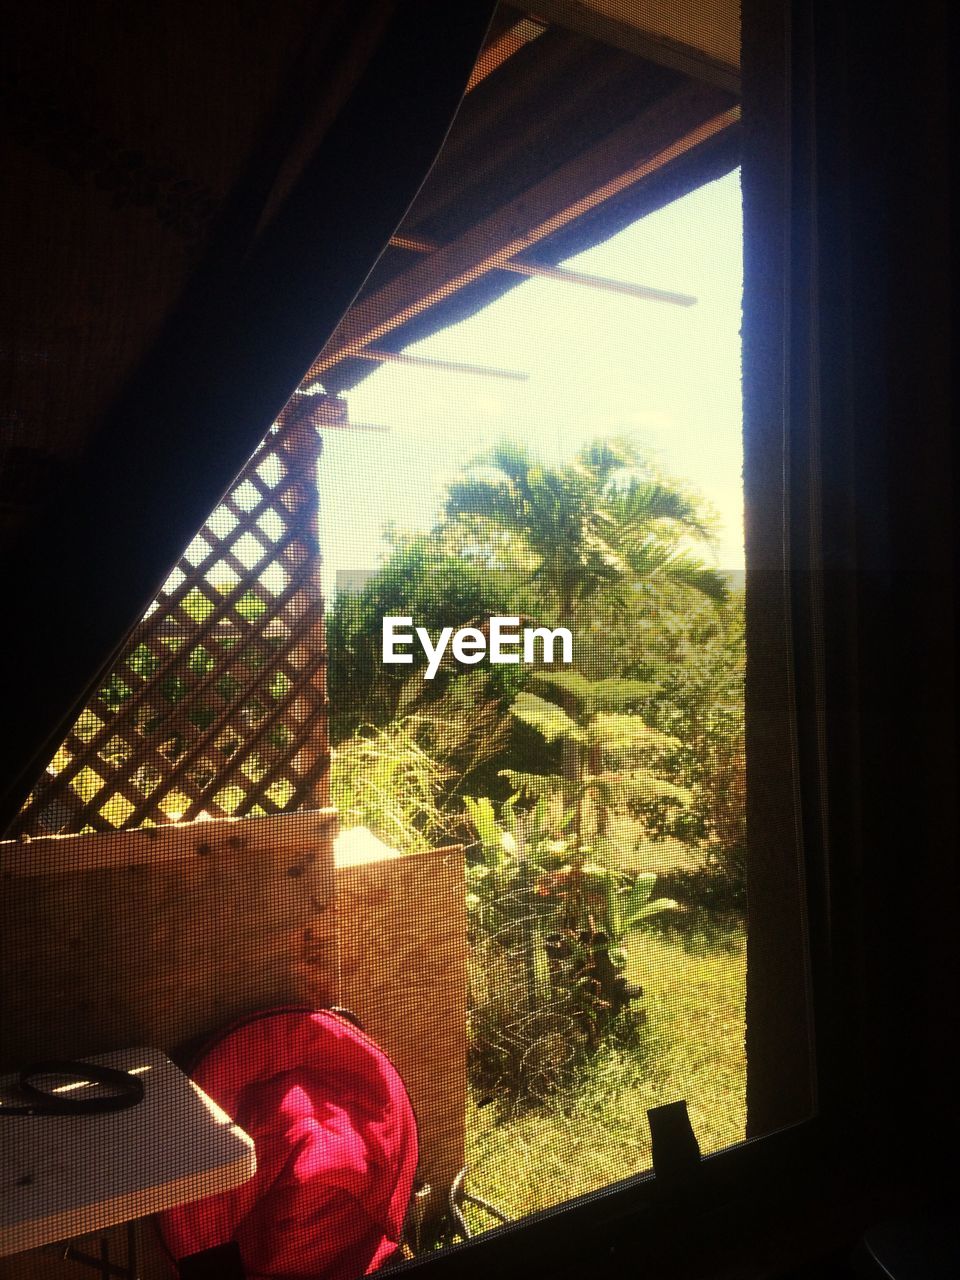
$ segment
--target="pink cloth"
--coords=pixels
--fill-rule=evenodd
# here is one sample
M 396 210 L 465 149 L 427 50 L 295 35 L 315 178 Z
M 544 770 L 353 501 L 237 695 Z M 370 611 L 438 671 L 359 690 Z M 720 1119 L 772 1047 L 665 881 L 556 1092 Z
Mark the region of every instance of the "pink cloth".
M 205 1052 L 190 1075 L 254 1139 L 258 1166 L 254 1179 L 239 1188 L 162 1214 L 159 1231 L 176 1259 L 236 1239 L 249 1280 L 355 1280 L 389 1260 L 397 1250 L 418 1162 L 417 1123 L 403 1082 L 384 1052 L 348 1021 L 332 1013 L 280 1010 L 254 1016 L 224 1033 Z

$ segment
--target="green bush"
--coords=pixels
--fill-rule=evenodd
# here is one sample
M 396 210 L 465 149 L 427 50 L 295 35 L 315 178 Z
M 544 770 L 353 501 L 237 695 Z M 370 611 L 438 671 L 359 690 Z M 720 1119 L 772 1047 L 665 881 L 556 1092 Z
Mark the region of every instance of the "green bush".
M 445 770 L 420 746 L 417 721 L 413 718 L 394 722 L 383 728 L 370 727 L 359 731 L 333 751 L 331 762 L 331 802 L 338 809 L 342 827 L 365 826 L 392 848 L 402 853 L 414 852 L 441 844 L 450 839 L 450 823 L 438 804 L 445 780 Z
M 634 1003 L 643 992 L 625 979 L 627 936 L 650 920 L 678 907 L 673 901 L 653 898 L 655 875 L 627 877 L 589 861 L 589 849 L 565 835 L 570 819 L 551 817 L 550 802 L 544 799 L 526 813 L 517 812 L 512 801 L 503 806 L 499 821 L 488 798 L 466 798 L 467 810 L 479 838 L 478 856 L 468 867 L 468 912 L 470 924 L 470 1066 L 473 1085 L 508 1108 L 543 1102 L 570 1083 L 603 1045 L 635 1045 L 645 1015 Z

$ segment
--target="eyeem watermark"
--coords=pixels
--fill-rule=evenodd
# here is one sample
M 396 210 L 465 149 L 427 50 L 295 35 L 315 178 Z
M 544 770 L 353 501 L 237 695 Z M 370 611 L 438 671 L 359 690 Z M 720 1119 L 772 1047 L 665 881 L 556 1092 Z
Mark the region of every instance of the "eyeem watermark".
M 489 634 L 475 627 L 442 628 L 435 644 L 425 628 L 413 625 L 413 617 L 385 616 L 382 625 L 382 659 L 385 664 L 413 664 L 413 652 L 404 651 L 418 641 L 428 661 L 424 678 L 433 679 L 448 648 L 456 660 L 465 664 L 475 664 L 487 657 L 494 664 L 531 664 L 535 662 L 571 664 L 572 660 L 572 634 L 567 628 L 527 627 L 520 631 L 520 617 L 496 616 L 489 618 Z M 559 646 L 559 657 L 554 656 Z

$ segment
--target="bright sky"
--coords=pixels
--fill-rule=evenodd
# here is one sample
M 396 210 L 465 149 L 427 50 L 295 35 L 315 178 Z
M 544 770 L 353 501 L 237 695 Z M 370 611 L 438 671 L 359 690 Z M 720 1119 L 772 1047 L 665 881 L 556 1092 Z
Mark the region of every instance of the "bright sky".
M 680 479 L 704 497 L 720 517 L 722 533 L 715 555 L 716 568 L 743 569 L 741 350 L 742 229 L 739 175 L 736 171 L 636 223 L 606 243 L 571 258 L 564 265 L 630 282 L 697 296 L 696 306 L 678 307 L 542 279 L 529 279 L 471 318 L 408 348 L 411 354 L 525 371 L 530 379 L 521 383 L 400 365 L 383 365 L 347 396 L 351 421 L 389 425 L 390 433 L 327 431 L 320 471 L 321 542 L 328 593 L 340 572 L 374 568 L 386 549 L 381 534 L 386 521 L 409 530 L 430 528 L 441 511 L 445 488 L 477 454 L 508 435 L 519 439 L 547 460 L 562 461 L 595 437 L 632 434 L 661 472 Z

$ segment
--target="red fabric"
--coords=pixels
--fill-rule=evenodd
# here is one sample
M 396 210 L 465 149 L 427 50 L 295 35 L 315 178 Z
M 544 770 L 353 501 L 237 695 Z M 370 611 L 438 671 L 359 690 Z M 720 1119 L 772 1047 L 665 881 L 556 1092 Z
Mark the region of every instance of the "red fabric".
M 239 1188 L 162 1214 L 160 1230 L 168 1249 L 177 1258 L 236 1239 L 250 1280 L 311 1277 L 315 1280 L 353 1280 L 387 1262 L 397 1249 L 419 1157 L 415 1117 L 402 1080 L 382 1050 L 350 1023 L 329 1012 L 280 1011 L 259 1016 L 230 1030 L 207 1050 L 191 1074 L 197 1083 L 255 1140 L 257 1163 L 255 1178 Z

